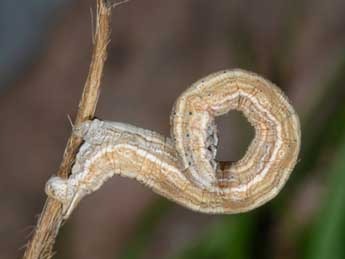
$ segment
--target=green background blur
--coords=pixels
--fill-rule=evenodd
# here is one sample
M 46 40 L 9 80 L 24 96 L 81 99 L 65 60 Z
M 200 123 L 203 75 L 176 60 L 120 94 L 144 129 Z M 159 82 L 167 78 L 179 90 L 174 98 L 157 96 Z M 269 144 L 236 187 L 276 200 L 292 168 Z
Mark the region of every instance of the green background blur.
M 134 0 L 113 10 L 112 35 L 99 103 L 96 114 L 101 119 L 121 121 L 169 135 L 169 113 L 174 101 L 180 93 L 196 80 L 212 72 L 227 68 L 241 68 L 257 72 L 277 84 L 288 96 L 300 117 L 302 126 L 302 148 L 299 161 L 285 188 L 273 201 L 251 212 L 237 215 L 215 216 L 196 213 L 169 202 L 132 180 L 114 177 L 99 191 L 84 200 L 62 229 L 56 244 L 56 258 L 74 259 L 109 258 L 134 259 L 138 258 L 199 259 L 207 258 L 256 259 L 280 258 L 333 259 L 345 259 L 345 0 L 266 0 L 260 1 L 238 0 L 181 0 L 177 1 Z M 44 184 L 58 167 L 70 129 L 67 115 L 74 116 L 87 72 L 91 53 L 92 17 L 95 7 L 93 0 L 23 1 L 1 0 L 0 5 L 0 186 L 0 258 L 19 258 L 23 253 L 25 244 L 31 235 L 45 199 Z M 237 160 L 243 155 L 254 133 L 242 115 L 235 111 L 217 120 L 220 134 L 219 160 Z

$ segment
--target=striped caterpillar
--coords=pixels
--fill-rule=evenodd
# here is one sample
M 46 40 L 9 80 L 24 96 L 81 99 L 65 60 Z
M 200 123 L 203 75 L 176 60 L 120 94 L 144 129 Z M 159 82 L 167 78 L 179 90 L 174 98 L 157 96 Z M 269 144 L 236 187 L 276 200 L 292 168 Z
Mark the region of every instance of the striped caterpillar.
M 155 132 L 126 124 L 115 122 L 101 121 L 97 119 L 85 122 L 74 129 L 75 134 L 79 135 L 84 141 L 77 155 L 70 178 L 64 179 L 54 176 L 46 183 L 46 194 L 62 203 L 64 218 L 68 218 L 73 210 L 84 196 L 93 192 L 100 188 L 104 182 L 115 174 L 135 179 L 151 188 L 155 192 L 183 206 L 196 211 L 214 214 L 230 214 L 248 211 L 266 203 L 277 195 L 286 182 L 296 163 L 300 148 L 301 136 L 298 116 L 282 92 L 275 85 L 256 74 L 237 69 L 217 72 L 197 81 L 178 98 L 171 114 L 171 138 L 167 138 Z M 255 136 L 243 158 L 236 162 L 221 162 L 216 160 L 216 156 L 218 141 L 215 117 L 225 114 L 231 110 L 240 110 L 255 129 Z

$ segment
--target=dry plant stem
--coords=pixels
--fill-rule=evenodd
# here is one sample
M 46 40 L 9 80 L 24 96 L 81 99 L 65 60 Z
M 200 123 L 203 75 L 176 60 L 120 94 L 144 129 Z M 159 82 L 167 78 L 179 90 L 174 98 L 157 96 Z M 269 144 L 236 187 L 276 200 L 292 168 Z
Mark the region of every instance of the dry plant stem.
M 100 84 L 104 65 L 107 55 L 107 50 L 106 50 L 110 35 L 110 26 L 111 10 L 112 6 L 104 0 L 97 0 L 97 15 L 95 39 L 91 64 L 80 102 L 75 121 L 77 127 L 81 122 L 93 118 L 100 90 Z M 63 218 L 61 212 L 61 203 L 48 197 L 38 221 L 34 235 L 28 244 L 23 258 L 29 259 L 44 258 L 51 258 L 53 255 L 52 251 L 54 243 L 59 231 Z M 82 141 L 82 139 L 72 133 L 68 140 L 63 156 L 61 164 L 58 170 L 57 175 L 64 178 L 68 177 L 78 149 Z

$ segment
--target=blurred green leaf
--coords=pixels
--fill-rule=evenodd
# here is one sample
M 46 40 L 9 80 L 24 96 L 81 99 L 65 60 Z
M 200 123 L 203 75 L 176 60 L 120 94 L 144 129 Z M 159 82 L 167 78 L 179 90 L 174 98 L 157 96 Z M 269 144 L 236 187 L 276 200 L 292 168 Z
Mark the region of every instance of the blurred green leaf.
M 333 75 L 327 83 L 325 83 L 324 94 L 313 110 L 307 115 L 302 115 L 302 136 L 301 163 L 297 164 L 295 175 L 298 179 L 304 176 L 306 172 L 310 172 L 314 168 L 324 151 L 331 146 L 333 150 L 339 143 L 339 139 L 341 139 L 345 132 L 345 115 L 344 111 L 345 89 L 343 85 L 345 78 L 345 53 L 339 58 L 338 68 L 334 69 Z
M 201 236 L 201 238 L 190 243 L 188 247 L 178 255 L 171 258 L 178 259 L 191 259 L 195 258 L 202 259 L 224 259 L 228 258 L 235 259 L 241 259 L 250 258 L 250 253 L 248 245 L 251 234 L 251 220 L 249 216 L 242 214 L 244 215 L 232 216 L 223 216 L 221 221 L 211 225 Z
M 172 204 L 171 202 L 163 198 L 158 198 L 153 204 L 146 209 L 144 214 L 135 229 L 135 234 L 132 235 L 132 239 L 126 245 L 122 250 L 120 258 L 125 259 L 131 259 L 142 258 L 140 257 L 145 250 L 146 245 L 150 242 L 150 237 L 154 231 L 156 226 L 158 225 L 159 221 L 169 210 Z
M 309 259 L 338 259 L 345 258 L 345 179 L 345 137 L 341 143 L 341 147 L 333 166 L 330 171 L 330 177 L 329 192 L 324 201 L 324 205 L 319 218 L 317 224 L 312 232 L 310 243 L 306 258 Z
M 324 93 L 314 109 L 309 114 L 305 114 L 301 117 L 303 126 L 302 133 L 302 148 L 300 157 L 301 161 L 298 163 L 291 180 L 274 202 L 275 207 L 275 211 L 282 215 L 289 215 L 288 210 L 292 208 L 285 205 L 290 201 L 290 196 L 305 185 L 306 175 L 317 172 L 321 168 L 327 168 L 334 173 L 325 172 L 321 173 L 326 177 L 329 177 L 330 182 L 337 182 L 343 180 L 336 177 L 335 167 L 333 159 L 342 153 L 345 135 L 345 105 L 344 101 L 345 95 L 345 88 L 342 86 L 345 79 L 344 68 L 345 70 L 345 53 L 339 57 L 338 64 L 329 81 L 324 84 L 323 88 L 325 89 Z M 322 216 L 317 223 L 308 221 L 296 228 L 295 232 L 290 234 L 290 238 L 294 244 L 298 258 L 314 258 L 315 254 L 322 255 L 317 252 L 313 255 L 311 253 L 311 247 L 320 248 L 316 243 L 315 239 L 321 228 L 320 226 L 326 218 Z M 333 192 L 335 187 L 331 183 L 324 187 L 329 191 Z M 324 202 L 320 201 L 324 209 L 330 205 L 328 198 Z M 315 257 L 318 258 L 338 258 L 330 256 L 331 257 Z

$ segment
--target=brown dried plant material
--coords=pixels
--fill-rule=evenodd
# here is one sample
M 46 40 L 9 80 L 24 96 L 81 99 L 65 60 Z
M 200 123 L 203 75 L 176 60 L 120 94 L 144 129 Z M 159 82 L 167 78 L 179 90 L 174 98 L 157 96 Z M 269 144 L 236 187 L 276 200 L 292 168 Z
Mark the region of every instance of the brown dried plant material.
M 114 4 L 104 0 L 97 0 L 97 14 L 95 36 L 92 58 L 87 78 L 84 87 L 74 124 L 77 126 L 84 121 L 93 118 L 100 90 L 100 85 L 104 66 L 107 56 L 107 48 L 110 38 L 110 30 L 111 8 L 126 1 L 119 2 Z M 62 212 L 62 208 L 60 203 L 54 199 L 48 198 L 45 203 L 43 210 L 40 216 L 33 236 L 28 244 L 23 258 L 27 259 L 46 258 L 51 258 L 54 254 L 52 252 L 56 237 L 63 222 Z M 58 168 L 57 176 L 64 178 L 68 177 L 78 149 L 82 141 L 81 138 L 72 133 L 68 140 L 59 169 Z

